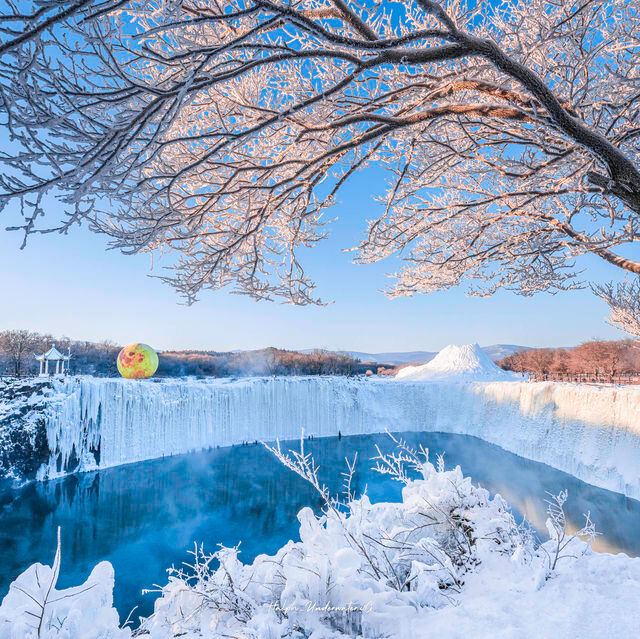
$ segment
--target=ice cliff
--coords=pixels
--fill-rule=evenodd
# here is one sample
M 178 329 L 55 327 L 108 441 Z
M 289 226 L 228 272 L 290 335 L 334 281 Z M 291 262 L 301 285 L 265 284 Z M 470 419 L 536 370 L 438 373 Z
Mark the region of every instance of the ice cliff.
M 590 483 L 640 499 L 640 389 L 554 383 L 534 383 L 519 381 L 437 383 L 338 377 L 280 377 L 231 380 L 181 380 L 143 381 L 80 377 L 55 382 L 58 393 L 66 396 L 48 411 L 47 434 L 52 458 L 39 470 L 41 479 L 72 469 L 87 470 L 248 441 L 298 438 L 302 430 L 317 437 L 390 431 L 442 431 L 476 436 L 517 454 L 561 469 Z

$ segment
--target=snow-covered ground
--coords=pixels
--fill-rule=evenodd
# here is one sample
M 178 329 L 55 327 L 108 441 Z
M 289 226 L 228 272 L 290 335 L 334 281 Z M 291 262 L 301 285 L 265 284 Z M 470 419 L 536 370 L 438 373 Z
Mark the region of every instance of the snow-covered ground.
M 381 462 L 383 470 L 404 483 L 402 502 L 371 504 L 365 495 L 335 508 L 328 499 L 324 513 L 316 517 L 308 507 L 299 512 L 301 542 L 289 542 L 273 556 L 259 555 L 251 565 L 243 564 L 235 549 L 221 549 L 211 556 L 197 549 L 192 571 L 173 570 L 151 617 L 143 621 L 135 636 L 151 639 L 220 639 L 239 636 L 248 639 L 339 639 L 344 637 L 474 639 L 558 637 L 564 639 L 593 639 L 636 636 L 640 622 L 640 559 L 592 552 L 586 543 L 565 530 L 561 499 L 548 513 L 549 540 L 539 546 L 513 518 L 502 498 L 473 485 L 458 468 L 448 471 L 424 461 L 420 464 L 422 480 L 405 479 L 398 457 Z M 36 564 L 18 577 L 0 607 L 0 636 L 15 639 L 129 639 L 132 631 L 120 627 L 112 605 L 113 571 L 107 562 L 97 565 L 84 585 L 63 591 L 55 590 L 58 557 L 51 568 Z M 313 481 L 313 473 L 302 456 L 292 463 Z M 593 532 L 588 526 L 582 537 Z

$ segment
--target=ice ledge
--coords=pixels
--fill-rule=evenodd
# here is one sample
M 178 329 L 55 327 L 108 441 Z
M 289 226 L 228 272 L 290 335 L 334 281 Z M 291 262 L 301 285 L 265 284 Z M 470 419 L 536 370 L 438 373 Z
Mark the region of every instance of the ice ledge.
M 315 437 L 391 431 L 438 431 L 474 435 L 519 455 L 548 464 L 595 485 L 640 499 L 640 389 L 554 383 L 506 382 L 434 383 L 338 377 L 281 377 L 238 379 L 138 381 L 84 377 L 54 382 L 67 399 L 52 407 L 47 420 L 47 435 L 52 453 L 50 463 L 41 470 L 40 478 L 52 477 L 60 469 L 87 470 L 248 441 L 298 438 L 302 429 Z

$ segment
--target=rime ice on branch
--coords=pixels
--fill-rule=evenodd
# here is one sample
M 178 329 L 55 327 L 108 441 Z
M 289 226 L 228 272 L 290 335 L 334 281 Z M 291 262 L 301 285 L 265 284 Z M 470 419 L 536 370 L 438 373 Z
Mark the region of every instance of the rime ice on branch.
M 405 3 L 329 0 L 306 0 L 293 4 L 276 0 L 232 0 L 217 5 L 205 0 L 161 0 L 157 3 L 59 0 L 16 14 L 13 3 L 4 2 L 2 91 L 4 111 L 15 143 L 4 155 L 1 201 L 22 200 L 25 234 L 37 231 L 49 196 L 59 195 L 70 213 L 59 223 L 63 232 L 81 218 L 113 238 L 113 245 L 129 253 L 170 247 L 181 256 L 169 281 L 192 302 L 202 289 L 228 285 L 257 298 L 281 297 L 297 305 L 318 301 L 295 251 L 313 245 L 323 237 L 323 213 L 355 171 L 377 162 L 391 173 L 382 216 L 370 223 L 356 260 L 369 263 L 403 251 L 408 261 L 388 293 L 394 296 L 435 291 L 472 279 L 471 293 L 485 295 L 503 287 L 525 295 L 580 286 L 573 259 L 587 252 L 637 276 L 640 262 L 622 256 L 616 249 L 637 240 L 640 205 L 640 71 L 640 19 L 633 3 L 626 0 L 564 2 L 509 0 L 503 4 L 424 0 Z

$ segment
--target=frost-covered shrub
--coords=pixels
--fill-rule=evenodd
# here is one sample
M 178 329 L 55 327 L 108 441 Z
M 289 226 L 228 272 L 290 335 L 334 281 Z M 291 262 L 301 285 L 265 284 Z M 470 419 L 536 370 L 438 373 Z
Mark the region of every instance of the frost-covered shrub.
M 556 495 L 550 494 L 547 503 L 547 514 L 546 527 L 550 537 L 549 541 L 540 546 L 539 554 L 544 554 L 547 559 L 547 565 L 549 573 L 555 570 L 560 559 L 574 558 L 579 555 L 584 554 L 589 547 L 590 542 L 599 534 L 590 518 L 590 512 L 585 513 L 585 523 L 583 527 L 572 534 L 568 532 L 564 505 L 568 498 L 568 491 L 564 490 Z
M 0 638 L 5 639 L 130 639 L 131 632 L 128 628 L 120 629 L 118 611 L 113 606 L 114 571 L 110 563 L 105 561 L 95 566 L 86 582 L 79 586 L 62 590 L 56 588 L 61 559 L 60 534 L 58 530 L 58 546 L 52 567 L 37 563 L 32 565 L 13 582 L 0 607 Z
M 173 571 L 151 618 L 145 621 L 138 632 L 162 639 L 175 636 L 179 630 L 186 637 L 206 637 L 212 639 L 234 636 L 264 639 L 279 637 L 325 637 L 342 635 L 387 636 L 397 631 L 398 619 L 426 607 L 437 608 L 447 605 L 463 590 L 466 573 L 476 569 L 489 553 L 504 553 L 526 559 L 534 555 L 532 539 L 518 527 L 502 498 L 472 484 L 458 468 L 446 472 L 441 461 L 434 467 L 425 451 L 422 458 L 399 442 L 400 452 L 391 456 L 379 455 L 378 469 L 404 483 L 401 503 L 371 503 L 366 495 L 355 498 L 350 489 L 353 464 L 346 474 L 344 501 L 331 495 L 318 479 L 316 466 L 303 449 L 285 454 L 277 447 L 273 451 L 283 463 L 309 481 L 323 497 L 325 509 L 318 517 L 307 507 L 299 512 L 300 542 L 290 542 L 274 556 L 259 555 L 251 565 L 240 562 L 237 549 L 222 548 L 212 555 L 206 555 L 201 548 L 195 548 L 193 572 Z M 411 480 L 406 470 L 407 464 L 420 472 L 422 479 Z
M 132 635 L 146 639 L 328 639 L 354 637 L 402 639 L 415 636 L 415 629 L 431 620 L 448 618 L 454 610 L 462 611 L 452 621 L 459 623 L 478 607 L 479 591 L 497 589 L 504 621 L 513 601 L 525 596 L 527 606 L 548 610 L 549 599 L 565 593 L 560 585 L 552 595 L 545 593 L 561 579 L 547 581 L 554 576 L 576 570 L 575 583 L 591 578 L 590 587 L 600 586 L 603 574 L 610 584 L 618 578 L 612 557 L 603 573 L 600 560 L 588 554 L 580 565 L 562 561 L 562 569 L 555 569 L 560 559 L 581 557 L 590 547 L 578 537 L 596 534 L 590 521 L 576 534 L 568 533 L 564 511 L 565 491 L 549 501 L 548 523 L 551 539 L 537 548 L 528 527 L 518 526 L 501 497 L 491 495 L 464 477 L 459 467 L 446 472 L 441 457 L 432 465 L 425 450 L 414 451 L 398 440 L 396 452 L 387 456 L 378 451 L 377 470 L 403 483 L 401 503 L 371 503 L 366 494 L 356 498 L 350 487 L 356 462 L 348 463 L 342 496 L 332 495 L 318 479 L 318 469 L 302 443 L 299 451 L 284 452 L 278 447 L 271 449 L 279 460 L 313 485 L 324 501 L 323 511 L 317 515 L 308 507 L 299 511 L 300 542 L 289 542 L 273 556 L 260 555 L 249 565 L 239 560 L 239 548 L 223 548 L 208 555 L 201 546 L 194 549 L 191 569 L 171 569 L 168 584 L 162 588 L 153 612 Z M 97 565 L 84 585 L 58 592 L 55 587 L 60 564 L 59 548 L 52 569 L 37 563 L 16 579 L 0 607 L 0 638 L 12 639 L 126 639 L 132 636 L 130 629 L 122 629 L 112 604 L 113 570 L 106 561 Z M 625 563 L 629 584 L 640 583 L 640 569 Z M 494 638 L 494 624 L 489 620 L 490 633 L 477 636 Z M 439 634 L 448 637 L 477 635 Z M 464 610 L 467 597 L 473 602 Z

